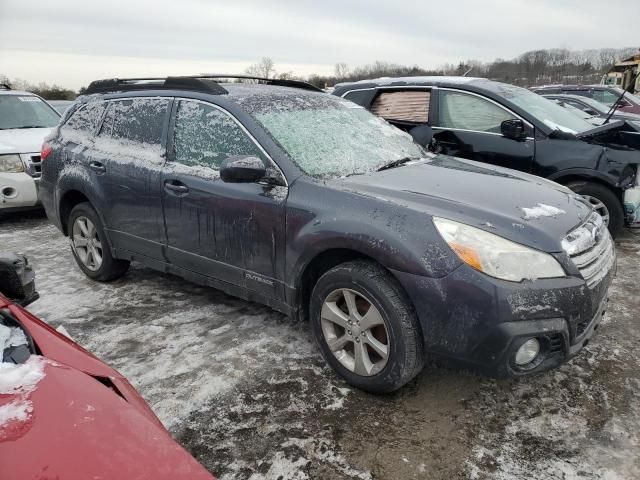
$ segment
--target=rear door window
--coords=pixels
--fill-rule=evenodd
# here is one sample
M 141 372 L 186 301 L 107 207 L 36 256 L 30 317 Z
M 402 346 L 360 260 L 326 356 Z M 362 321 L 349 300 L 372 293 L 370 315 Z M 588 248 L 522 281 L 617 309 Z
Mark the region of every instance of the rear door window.
M 492 133 L 501 133 L 501 123 L 506 120 L 516 119 L 515 116 L 503 108 L 483 98 L 477 96 L 459 92 L 440 90 L 439 97 L 439 127 L 447 128 Z
M 203 103 L 183 100 L 178 104 L 174 132 L 174 141 L 175 161 L 183 165 L 207 167 L 218 171 L 222 163 L 227 157 L 238 155 L 249 155 L 258 157 L 265 161 L 265 157 L 257 145 L 231 116 L 218 108 Z
M 429 114 L 430 100 L 430 91 L 397 91 L 395 92 L 384 92 L 377 96 L 372 105 L 371 110 L 374 114 L 392 122 L 393 121 L 415 123 L 427 123 Z
M 110 102 L 110 103 L 99 137 L 108 137 L 126 144 L 134 143 L 139 145 L 153 147 L 161 147 L 163 131 L 168 111 L 169 101 L 165 99 L 151 98 L 137 98 Z

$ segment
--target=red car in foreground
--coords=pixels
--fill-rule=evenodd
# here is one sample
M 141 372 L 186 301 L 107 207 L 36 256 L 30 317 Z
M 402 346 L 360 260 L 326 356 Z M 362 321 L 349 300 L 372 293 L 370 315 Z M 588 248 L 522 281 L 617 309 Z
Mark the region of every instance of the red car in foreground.
M 213 480 L 212 476 L 187 452 L 175 442 L 143 399 L 124 377 L 65 336 L 59 333 L 19 305 L 28 303 L 38 297 L 33 287 L 33 274 L 24 256 L 0 256 L 0 478 L 4 480 L 85 480 L 89 479 L 158 480 Z

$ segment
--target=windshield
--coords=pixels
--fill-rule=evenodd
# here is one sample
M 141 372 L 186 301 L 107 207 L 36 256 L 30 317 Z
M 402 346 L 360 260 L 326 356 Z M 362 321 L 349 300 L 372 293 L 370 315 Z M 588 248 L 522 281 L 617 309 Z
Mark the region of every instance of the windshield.
M 339 98 L 322 95 L 292 95 L 290 90 L 287 95 L 259 102 L 248 100 L 241 103 L 282 147 L 296 164 L 307 174 L 316 177 L 338 177 L 371 172 L 390 162 L 408 157 L 419 158 L 425 156 L 425 151 L 415 143 L 410 135 L 394 127 L 354 103 Z
M 622 93 L 625 90 L 615 87 L 612 92 L 605 91 L 600 100 L 604 103 L 611 107 Z M 624 98 L 629 100 L 635 104 L 640 105 L 640 97 L 625 91 Z
M 580 118 L 551 100 L 523 88 L 500 83 L 495 83 L 496 87 L 492 88 L 495 92 L 522 109 L 530 115 L 553 130 L 559 130 L 570 133 L 579 133 L 595 128 L 592 124 Z
M 575 115 L 579 117 L 588 121 L 594 117 L 594 116 L 568 103 L 562 99 L 551 99 L 556 103 L 569 111 Z
M 60 117 L 56 112 L 38 97 L 33 95 L 15 95 L 0 95 L 0 129 L 33 128 L 46 128 L 55 126 L 58 122 Z
M 578 100 L 588 105 L 594 110 L 601 113 L 606 114 L 609 110 L 606 105 L 596 100 L 589 97 L 584 97 L 580 96 Z

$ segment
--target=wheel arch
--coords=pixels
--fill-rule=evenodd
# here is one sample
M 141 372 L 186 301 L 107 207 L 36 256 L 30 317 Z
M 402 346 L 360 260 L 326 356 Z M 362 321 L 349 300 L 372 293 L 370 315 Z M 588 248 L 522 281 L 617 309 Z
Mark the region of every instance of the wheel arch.
M 393 272 L 377 259 L 359 250 L 348 248 L 330 248 L 319 252 L 308 261 L 303 267 L 297 278 L 294 303 L 297 314 L 297 318 L 305 321 L 309 320 L 309 308 L 312 291 L 318 280 L 323 274 L 340 264 L 355 260 L 362 260 L 369 261 L 378 265 L 382 268 L 390 272 L 391 276 L 397 281 Z M 415 307 L 409 294 L 405 291 L 406 297 L 410 304 Z M 398 280 L 399 289 L 405 290 Z
M 90 200 L 81 190 L 72 189 L 65 192 L 61 197 L 59 202 L 58 211 L 62 231 L 65 236 L 69 236 L 68 225 L 68 221 L 70 213 L 76 205 L 86 202 L 91 204 Z
M 623 190 L 619 187 L 607 177 L 603 175 L 594 176 L 592 173 L 570 172 L 565 173 L 565 174 L 553 177 L 549 177 L 549 179 L 566 186 L 572 183 L 579 182 L 585 182 L 598 184 L 612 191 L 612 192 L 621 203 L 623 202 Z

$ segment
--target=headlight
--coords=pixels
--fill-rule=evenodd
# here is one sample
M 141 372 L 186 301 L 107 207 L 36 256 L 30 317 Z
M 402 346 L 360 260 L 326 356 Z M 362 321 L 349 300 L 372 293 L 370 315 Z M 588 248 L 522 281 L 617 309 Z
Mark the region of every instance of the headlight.
M 443 218 L 434 217 L 433 221 L 439 233 L 461 260 L 473 268 L 493 277 L 510 281 L 520 281 L 526 279 L 565 277 L 564 270 L 554 257 L 546 253 L 529 248 L 483 230 Z
M 0 172 L 10 172 L 15 173 L 24 171 L 24 165 L 19 155 L 12 154 L 10 155 L 0 155 Z

